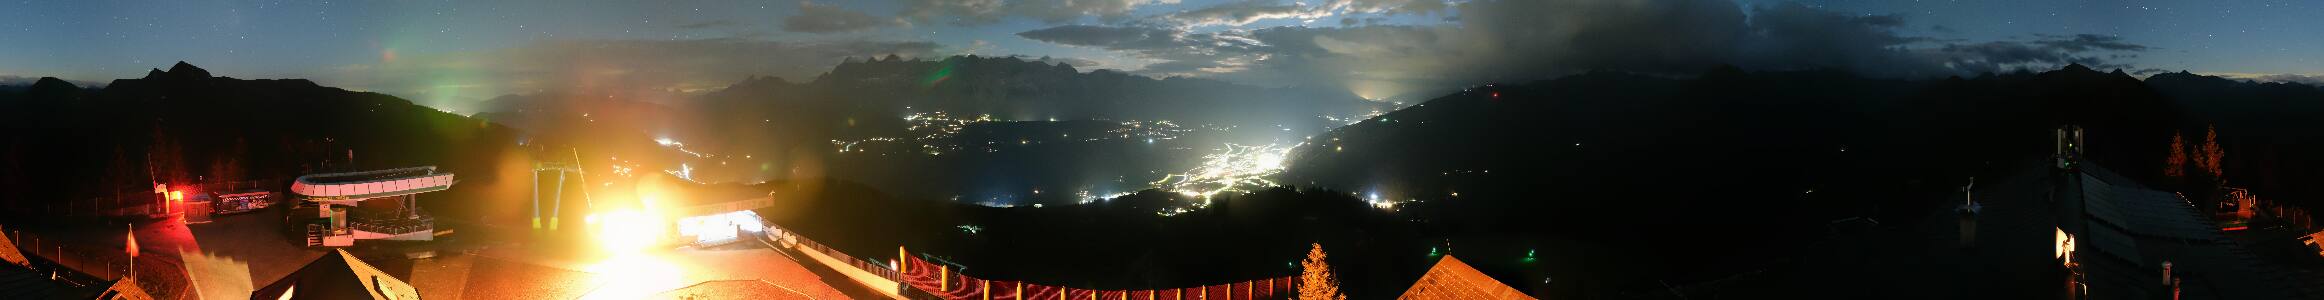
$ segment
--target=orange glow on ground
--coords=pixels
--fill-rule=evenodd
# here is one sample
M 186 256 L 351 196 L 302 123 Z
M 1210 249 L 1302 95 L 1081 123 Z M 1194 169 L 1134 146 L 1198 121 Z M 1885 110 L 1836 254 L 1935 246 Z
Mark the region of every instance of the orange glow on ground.
M 586 267 L 586 271 L 595 274 L 594 281 L 601 285 L 582 297 L 582 299 L 643 299 L 660 292 L 684 287 L 687 283 L 686 273 L 683 268 L 664 255 L 669 253 L 650 253 L 635 252 L 618 254 Z

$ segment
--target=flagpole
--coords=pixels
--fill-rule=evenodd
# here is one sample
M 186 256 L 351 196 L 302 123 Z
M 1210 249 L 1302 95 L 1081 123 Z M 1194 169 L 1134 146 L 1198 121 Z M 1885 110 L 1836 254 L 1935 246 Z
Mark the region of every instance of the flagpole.
M 137 254 L 137 246 L 134 237 L 134 223 L 130 223 L 129 225 L 128 240 L 128 244 L 127 242 L 129 258 L 127 276 L 126 274 L 122 279 L 133 278 L 135 269 L 134 266 Z

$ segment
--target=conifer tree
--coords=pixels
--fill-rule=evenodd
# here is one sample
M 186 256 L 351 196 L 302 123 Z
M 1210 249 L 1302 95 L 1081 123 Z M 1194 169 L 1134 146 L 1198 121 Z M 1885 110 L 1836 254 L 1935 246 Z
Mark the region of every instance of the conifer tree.
M 2204 143 L 2198 153 L 2199 157 L 2198 162 L 2199 166 L 2206 174 L 2211 176 L 2215 180 L 2219 179 L 2223 174 L 2223 170 L 2221 162 L 2223 154 L 2223 150 L 2217 141 L 2216 126 L 2207 129 Z
M 1347 298 L 1339 292 L 1338 283 L 1328 264 L 1325 262 L 1326 254 L 1321 248 L 1320 243 L 1313 243 L 1311 250 L 1302 262 L 1303 269 L 1302 280 L 1299 285 L 1299 300 L 1343 300 Z
M 2182 134 L 2174 132 L 2173 136 L 2170 143 L 2170 149 L 2168 153 L 2166 168 L 2164 172 L 2166 176 L 2172 179 L 2177 180 L 2184 177 L 2186 164 L 2188 159 Z

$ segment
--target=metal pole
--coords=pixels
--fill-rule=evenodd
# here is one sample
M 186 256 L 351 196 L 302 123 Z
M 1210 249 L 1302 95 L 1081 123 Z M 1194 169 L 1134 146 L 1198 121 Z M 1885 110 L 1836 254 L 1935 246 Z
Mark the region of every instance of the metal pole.
M 552 206 L 552 211 L 550 217 L 549 229 L 554 230 L 558 228 L 558 221 L 561 214 L 561 204 L 562 200 L 561 196 L 565 182 L 566 172 L 560 170 L 559 175 L 559 180 L 556 186 L 557 190 L 554 194 Z M 586 183 L 581 188 L 587 189 Z
M 532 192 L 533 196 L 532 207 L 532 227 L 535 229 L 541 229 L 541 222 L 538 210 L 539 198 L 538 187 L 539 171 L 538 164 L 536 164 L 536 168 L 532 172 Z
M 576 163 L 572 166 L 572 170 L 578 174 L 577 176 L 579 180 L 583 181 L 582 190 L 585 202 L 591 208 L 593 208 L 594 203 L 588 191 L 588 183 L 586 180 L 585 168 L 581 159 L 578 153 L 578 147 L 574 148 L 570 148 Z

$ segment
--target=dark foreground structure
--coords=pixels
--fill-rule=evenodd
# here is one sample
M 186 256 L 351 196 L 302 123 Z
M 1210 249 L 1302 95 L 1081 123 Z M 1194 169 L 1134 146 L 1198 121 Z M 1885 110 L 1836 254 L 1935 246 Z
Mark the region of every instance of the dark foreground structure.
M 1399 298 L 1423 300 L 1447 299 L 1535 299 L 1478 271 L 1450 255 L 1446 255 Z
M 2077 298 L 2106 299 L 2305 299 L 2317 296 L 2313 286 L 2302 287 L 2293 272 L 2261 260 L 2202 215 L 2191 202 L 2176 194 L 2145 188 L 2100 166 L 2085 165 L 2058 173 L 2053 203 L 2057 223 L 2055 255 L 2069 272 L 2067 292 Z
M 287 220 L 294 235 L 301 236 L 306 246 L 350 247 L 355 240 L 376 239 L 422 241 L 433 240 L 434 218 L 420 208 L 416 199 L 416 194 L 447 190 L 455 183 L 453 173 L 436 171 L 434 166 L 417 167 L 301 176 L 293 182 L 290 189 L 296 196 L 297 202 Z
M 360 260 L 343 250 L 334 250 L 334 253 L 325 255 L 283 278 L 254 291 L 251 299 L 418 299 L 419 292 L 409 284 Z
M 12 239 L 0 234 L 0 299 L 154 299 L 151 295 L 138 286 L 137 281 L 129 279 L 106 280 L 68 269 L 52 261 L 40 260 L 35 257 L 26 255 Z
M 1830 238 L 1801 247 L 1795 261 L 1782 261 L 1754 272 L 1695 283 L 1679 284 L 1635 296 L 1642 298 L 1732 298 L 1875 299 L 1898 298 L 1943 299 L 2316 299 L 2324 296 L 2324 282 L 2312 271 L 2303 270 L 2307 257 L 2274 254 L 2268 249 L 2297 248 L 2301 241 L 2265 231 L 2296 231 L 2301 229 L 2227 227 L 2187 197 L 2148 186 L 2078 154 L 2080 143 L 2064 133 L 2057 156 L 1999 163 L 1944 199 L 1944 205 L 1911 209 L 1927 217 L 1904 219 L 1850 218 L 1831 222 Z

